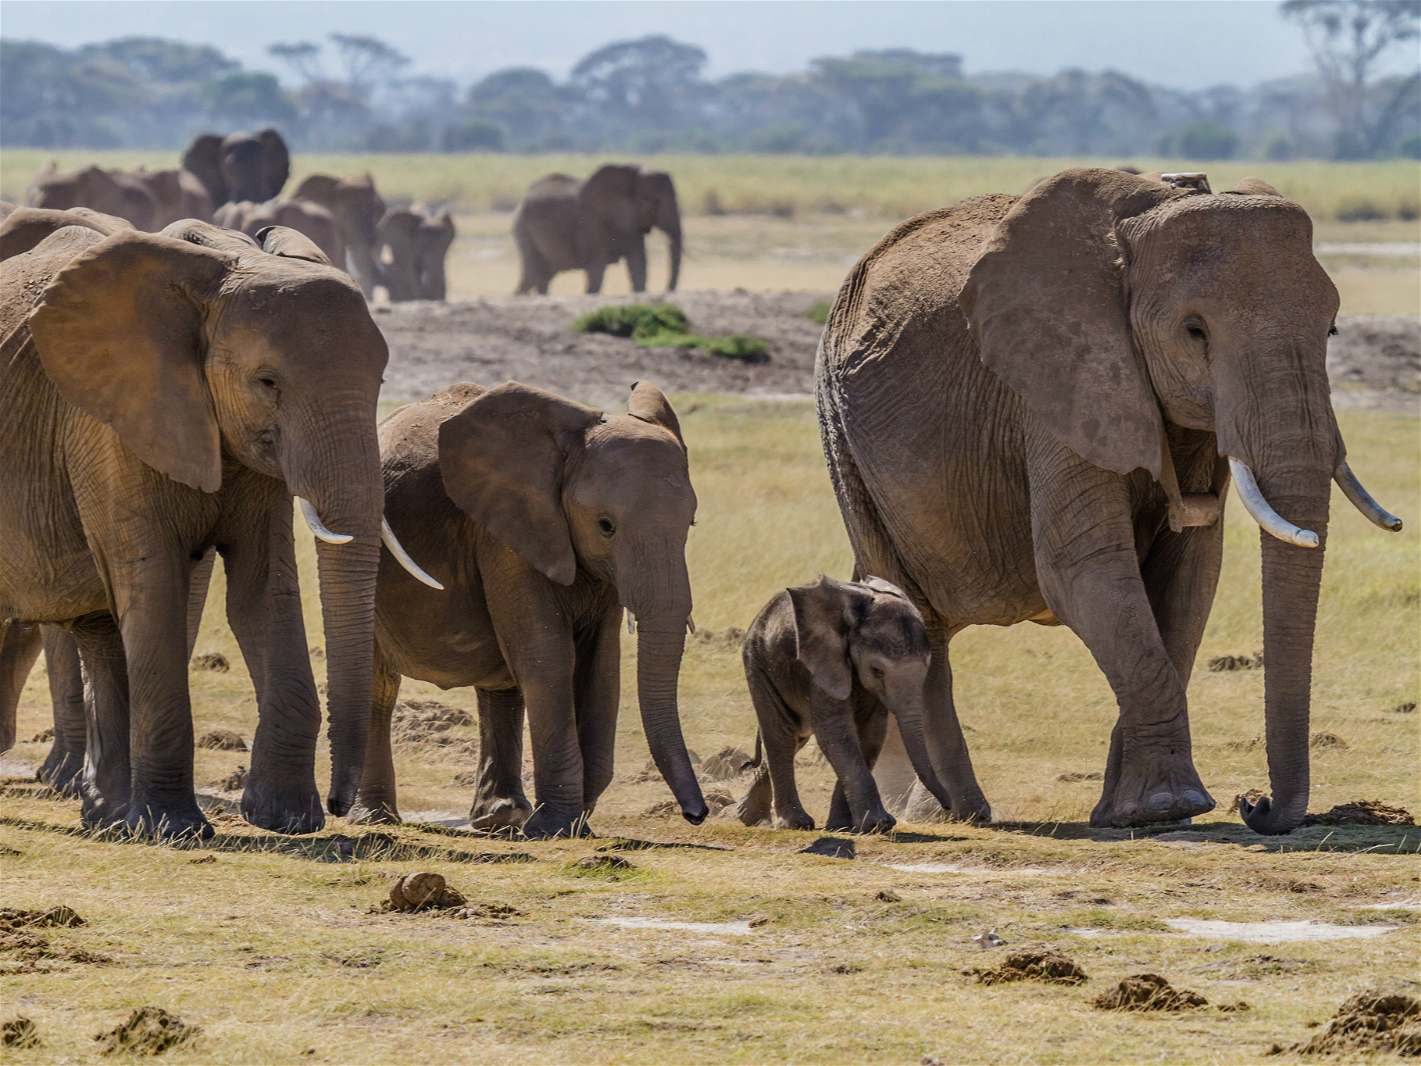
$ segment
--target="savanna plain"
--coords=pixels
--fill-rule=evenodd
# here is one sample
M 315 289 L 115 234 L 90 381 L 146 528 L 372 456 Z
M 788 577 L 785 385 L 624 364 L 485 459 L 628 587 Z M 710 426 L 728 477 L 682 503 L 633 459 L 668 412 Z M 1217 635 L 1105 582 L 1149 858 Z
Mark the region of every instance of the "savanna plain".
M 1235 794 L 1267 786 L 1261 669 L 1209 670 L 1209 659 L 1250 656 L 1262 646 L 1258 529 L 1233 500 L 1227 510 L 1224 573 L 1189 691 L 1195 763 L 1219 807 L 1190 825 L 1121 832 L 1088 827 L 1116 708 L 1110 689 L 1081 643 L 1066 628 L 967 629 L 951 645 L 958 710 L 995 818 L 990 826 L 900 824 L 893 835 L 849 838 L 744 826 L 720 815 L 695 828 L 663 809 L 671 794 L 653 773 L 635 712 L 635 642 L 625 641 L 617 775 L 594 816 L 595 839 L 537 842 L 478 836 L 449 827 L 470 805 L 478 728 L 464 724 L 396 746 L 402 825 L 364 828 L 333 819 L 321 834 L 281 838 L 241 822 L 230 780 L 246 753 L 198 748 L 195 775 L 218 834 L 203 845 L 133 843 L 81 833 L 76 802 L 54 797 L 19 771 L 43 758 L 47 743 L 25 742 L 8 755 L 0 824 L 0 895 L 6 907 L 73 907 L 85 925 L 42 930 L 52 957 L 0 954 L 4 1015 L 32 1018 L 41 1044 L 5 1052 L 9 1063 L 87 1061 L 100 1054 L 93 1037 L 144 1004 L 160 1005 L 202 1030 L 163 1059 L 180 1062 L 911 1062 L 1223 1062 L 1299 1060 L 1303 1042 L 1355 991 L 1416 981 L 1421 947 L 1421 827 L 1315 825 L 1275 839 L 1253 835 L 1229 808 Z M 700 633 L 690 639 L 680 685 L 682 722 L 709 795 L 738 796 L 748 778 L 717 778 L 705 764 L 726 747 L 753 753 L 755 724 L 731 627 L 743 629 L 775 589 L 852 569 L 810 402 L 688 393 L 676 396 L 700 507 L 687 550 Z M 1354 469 L 1407 528 L 1396 536 L 1374 528 L 1335 494 L 1314 665 L 1311 811 L 1367 799 L 1421 813 L 1421 496 L 1418 421 L 1409 415 L 1345 409 L 1338 414 Z M 849 263 L 901 216 L 981 191 L 1019 189 L 1061 161 L 744 160 L 653 160 L 677 176 L 691 220 L 685 287 L 833 291 Z M 588 160 L 469 158 L 463 178 L 450 160 L 304 159 L 296 171 L 372 169 L 386 196 L 450 202 L 461 211 L 451 298 L 508 291 L 506 196 L 547 170 L 590 171 Z M 1250 172 L 1278 184 L 1291 173 L 1325 243 L 1415 243 L 1414 179 L 1379 163 L 1341 177 L 1339 164 L 1212 164 L 1214 187 Z M 228 729 L 252 741 L 253 691 L 224 614 L 220 563 L 196 649 L 225 656 L 230 670 L 191 672 L 196 733 Z M 1124 976 L 1150 971 L 1208 998 L 1210 1008 L 1178 1012 L 1101 1012 L 1091 1001 Z M 1415 313 L 1416 261 L 1339 252 L 1328 270 L 1388 276 L 1355 312 Z M 1005 953 L 1049 944 L 1090 975 L 1083 984 L 979 983 L 970 971 L 1000 964 Z M 380 910 L 397 877 L 436 871 L 467 898 L 466 917 Z M 797 769 L 806 808 L 823 822 L 833 778 L 810 744 Z M 324 678 L 311 538 L 297 535 L 313 667 Z M 19 736 L 38 736 L 50 722 L 46 675 L 36 668 L 19 707 Z M 474 694 L 406 680 L 400 698 L 473 713 Z M 2 191 L 18 196 L 41 160 L 6 151 Z M 1207 936 L 1179 928 L 1180 920 L 1281 925 Z M 1356 201 L 1369 196 L 1380 217 L 1347 221 Z M 982 948 L 972 937 L 994 929 L 1006 946 Z

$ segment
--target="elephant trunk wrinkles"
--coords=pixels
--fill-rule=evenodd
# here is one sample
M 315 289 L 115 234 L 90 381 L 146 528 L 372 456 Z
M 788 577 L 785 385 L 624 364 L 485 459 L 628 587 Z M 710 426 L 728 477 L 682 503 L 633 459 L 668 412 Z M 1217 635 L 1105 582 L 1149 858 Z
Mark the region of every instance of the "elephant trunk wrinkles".
M 937 776 L 933 768 L 927 746 L 923 723 L 924 716 L 922 699 L 918 699 L 907 706 L 894 707 L 894 714 L 898 722 L 900 735 L 906 752 L 917 776 L 945 810 L 952 810 L 952 799 L 948 791 Z
M 378 538 L 361 538 L 351 544 L 335 545 L 320 542 L 317 546 L 319 581 L 327 659 L 327 696 L 328 730 L 331 752 L 331 782 L 327 806 L 332 814 L 343 816 L 353 806 L 364 766 L 373 690 L 373 615 L 380 546 Z
M 684 650 L 686 623 L 684 618 L 665 619 L 647 618 L 638 620 L 638 697 L 644 732 L 655 764 L 672 791 L 685 818 L 693 824 L 700 825 L 709 813 L 686 749 L 679 719 L 677 687 L 680 666 Z

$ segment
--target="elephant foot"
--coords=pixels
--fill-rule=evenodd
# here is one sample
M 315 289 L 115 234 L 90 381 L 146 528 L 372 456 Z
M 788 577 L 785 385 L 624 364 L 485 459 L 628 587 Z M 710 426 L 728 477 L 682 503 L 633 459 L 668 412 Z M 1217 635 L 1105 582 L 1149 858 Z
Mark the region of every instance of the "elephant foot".
M 470 811 L 470 827 L 474 829 L 492 831 L 523 828 L 532 814 L 532 807 L 525 797 L 498 797 L 488 800 L 476 800 Z
M 963 796 L 952 808 L 945 808 L 920 782 L 916 782 L 909 794 L 902 817 L 905 822 L 924 824 L 958 822 L 988 824 L 991 820 L 991 808 L 983 795 L 977 790 Z
M 1189 759 L 1176 757 L 1162 762 L 1137 768 L 1128 764 L 1123 767 L 1114 788 L 1103 793 L 1090 818 L 1091 826 L 1124 828 L 1163 823 L 1176 823 L 1211 811 L 1216 804 L 1203 785 Z
M 394 824 L 403 820 L 393 803 L 386 803 L 381 801 L 358 799 L 355 804 L 345 816 L 346 823 L 354 825 Z
M 62 796 L 73 798 L 81 795 L 83 760 L 82 755 L 75 755 L 66 751 L 57 753 L 52 751 L 36 774 L 37 779 Z
M 735 817 L 745 826 L 757 826 L 768 823 L 770 811 L 764 804 L 747 803 L 743 798 L 735 810 Z
M 814 830 L 816 826 L 814 820 L 806 812 L 802 811 L 779 815 L 774 820 L 774 828 L 797 830 Z
M 580 810 L 573 812 L 557 812 L 541 806 L 527 820 L 522 827 L 523 836 L 529 839 L 544 839 L 588 837 L 593 835 L 584 813 Z
M 319 831 L 326 823 L 319 792 L 313 775 L 308 775 L 304 781 L 280 780 L 273 774 L 260 774 L 254 771 L 248 777 L 241 801 L 241 815 L 248 823 L 275 832 L 286 834 L 301 834 Z
M 856 825 L 847 827 L 849 832 L 864 834 L 888 833 L 892 831 L 896 824 L 896 819 L 883 808 L 866 812 Z M 825 826 L 829 831 L 837 827 Z
M 153 800 L 134 800 L 124 821 L 128 834 L 135 837 L 167 840 L 189 838 L 208 840 L 214 835 L 214 829 L 198 808 L 194 799 L 165 802 Z

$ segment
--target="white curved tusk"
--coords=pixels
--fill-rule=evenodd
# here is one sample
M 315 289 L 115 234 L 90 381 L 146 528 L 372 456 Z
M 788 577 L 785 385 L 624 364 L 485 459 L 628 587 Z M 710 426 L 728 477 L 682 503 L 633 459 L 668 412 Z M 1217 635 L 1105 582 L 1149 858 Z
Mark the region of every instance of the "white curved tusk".
M 636 620 L 634 615 L 630 611 L 626 611 L 627 630 L 629 634 L 634 634 L 636 630 Z
M 325 542 L 332 544 L 344 544 L 354 540 L 353 536 L 333 533 L 322 522 L 314 506 L 307 500 L 298 496 L 295 498 L 300 507 L 302 516 L 316 537 Z
M 436 590 L 444 590 L 444 586 L 421 569 L 408 554 L 396 537 L 387 520 L 382 517 L 381 532 L 382 542 L 401 566 L 419 581 Z
M 1251 470 L 1245 463 L 1231 456 L 1229 462 L 1236 489 L 1245 508 L 1262 529 L 1280 540 L 1300 547 L 1315 548 L 1320 545 L 1317 533 L 1296 526 L 1281 517 L 1271 506 L 1263 495 Z
M 688 632 L 694 636 L 697 630 L 692 616 L 688 615 L 687 622 L 687 626 Z
M 1381 507 L 1361 484 L 1344 459 L 1339 465 L 1334 475 L 1335 480 L 1345 495 L 1362 514 L 1377 526 L 1392 532 L 1399 532 L 1403 527 L 1402 520 Z

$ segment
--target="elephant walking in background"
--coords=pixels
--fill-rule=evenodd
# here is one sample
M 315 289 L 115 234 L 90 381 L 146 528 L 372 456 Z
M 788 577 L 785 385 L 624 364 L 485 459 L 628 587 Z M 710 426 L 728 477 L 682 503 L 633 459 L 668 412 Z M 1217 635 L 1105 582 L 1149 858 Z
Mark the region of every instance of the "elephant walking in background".
M 254 133 L 238 132 L 226 136 L 210 133 L 201 134 L 193 140 L 182 157 L 182 168 L 194 175 L 209 193 L 214 210 L 229 202 L 249 201 L 263 203 L 279 196 L 290 176 L 290 156 L 285 142 L 275 129 L 267 128 Z
M 105 237 L 77 215 L 31 249 L 0 264 L 0 396 L 7 412 L 0 435 L 8 491 L 0 494 L 0 617 L 62 625 L 73 635 L 83 664 L 88 718 L 82 818 L 88 826 L 122 825 L 142 834 L 212 833 L 195 803 L 186 637 L 192 574 L 210 546 L 221 552 L 228 577 L 227 614 L 254 680 L 260 716 L 242 811 L 253 824 L 282 831 L 310 831 L 324 824 L 313 772 L 320 711 L 307 653 L 294 560 L 292 493 L 319 539 L 318 564 L 330 675 L 331 811 L 343 815 L 356 796 L 369 719 L 374 596 L 383 507 L 374 414 L 387 350 L 358 290 L 298 233 L 275 228 L 260 248 L 248 238 L 190 220 L 157 235 L 121 229 Z
M 377 285 L 387 284 L 379 257 L 380 238 L 377 229 L 386 212 L 385 204 L 376 190 L 371 175 L 367 172 L 358 177 L 342 179 L 323 174 L 312 174 L 300 182 L 291 197 L 293 201 L 318 204 L 332 215 L 343 250 L 344 258 L 331 260 L 354 277 L 368 300 L 373 299 Z
M 124 219 L 136 229 L 155 232 L 185 217 L 211 222 L 213 211 L 211 199 L 199 180 L 186 170 L 166 169 L 151 171 L 141 167 L 132 171 L 89 166 L 73 172 L 58 173 L 54 163 L 46 163 L 32 184 L 27 197 L 29 206 L 52 210 L 89 209 Z
M 316 203 L 303 201 L 280 202 L 273 200 L 263 203 L 246 201 L 230 202 L 217 209 L 214 220 L 217 225 L 255 237 L 272 226 L 282 226 L 302 234 L 322 253 L 322 261 L 343 269 L 347 258 L 340 225 L 326 208 Z
M 1284 834 L 1301 823 L 1309 793 L 1308 718 L 1314 629 L 1332 480 L 1378 525 L 1399 528 L 1352 476 L 1331 406 L 1324 356 L 1339 296 L 1313 255 L 1311 222 L 1304 211 L 1255 178 L 1215 196 L 1203 175 L 1138 175 L 1076 168 L 1042 181 L 1020 197 L 987 194 L 906 221 L 863 257 L 841 289 L 823 335 L 816 368 L 816 391 L 824 447 L 859 573 L 881 575 L 904 589 L 922 611 L 933 642 L 927 698 L 929 748 L 958 818 L 989 816 L 954 710 L 947 643 L 965 626 L 1066 623 L 1080 636 L 1108 678 L 1120 706 L 1092 824 L 1126 826 L 1180 820 L 1215 807 L 1192 764 L 1186 688 L 1212 602 L 1221 561 L 1223 496 L 1231 478 L 1262 531 L 1266 735 L 1272 797 L 1242 811 L 1247 824 L 1261 833 Z
M 396 209 L 387 213 L 378 225 L 379 243 L 390 251 L 390 263 L 383 266 L 385 281 L 392 302 L 415 300 L 444 300 L 446 296 L 445 259 L 457 233 L 448 211 L 441 211 L 432 217 L 416 210 Z
M 677 289 L 683 247 L 681 223 L 674 186 L 668 174 L 622 165 L 605 165 L 583 182 L 562 174 L 549 175 L 531 185 L 515 213 L 513 230 L 521 261 L 521 274 L 516 293 L 547 292 L 550 281 L 559 271 L 585 270 L 587 293 L 599 293 L 607 267 L 625 258 L 633 292 L 644 292 L 647 280 L 645 236 L 654 227 L 661 229 L 670 241 L 670 267 L 667 292 Z
M 642 724 L 651 753 L 687 820 L 698 825 L 709 814 L 682 737 L 676 690 L 692 604 L 684 552 L 696 505 L 677 417 L 661 391 L 644 381 L 633 385 L 627 416 L 610 415 L 527 385 L 511 382 L 492 389 L 463 383 L 393 413 L 380 427 L 387 520 L 447 591 L 437 591 L 400 570 L 393 552 L 382 557 L 376 605 L 376 675 L 368 752 L 354 820 L 398 820 L 389 724 L 403 675 L 447 687 L 477 687 L 481 737 L 479 783 L 469 818 L 478 829 L 517 826 L 534 838 L 580 834 L 612 777 L 620 687 L 620 630 L 624 609 L 637 626 L 637 684 Z M 524 708 L 531 731 L 537 807 L 533 810 L 522 788 Z

